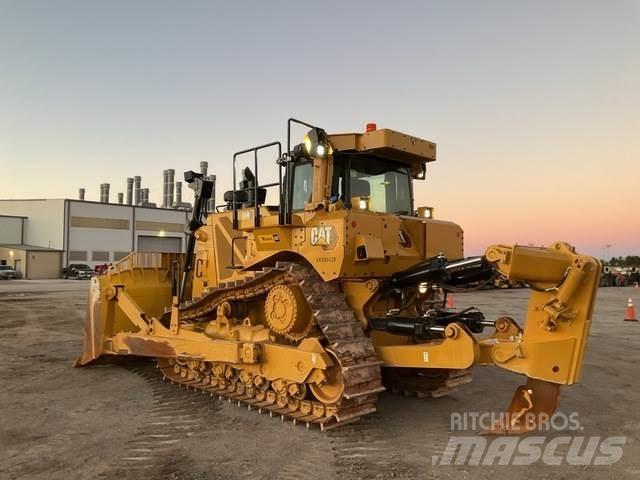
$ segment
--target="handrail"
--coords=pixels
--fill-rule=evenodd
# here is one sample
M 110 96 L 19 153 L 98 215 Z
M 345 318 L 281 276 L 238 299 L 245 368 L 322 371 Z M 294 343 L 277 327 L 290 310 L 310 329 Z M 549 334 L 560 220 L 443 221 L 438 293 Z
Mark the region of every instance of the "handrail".
M 233 190 L 231 203 L 233 211 L 233 229 L 238 230 L 238 202 L 236 196 L 236 192 L 247 191 L 253 191 L 254 209 L 254 223 L 255 227 L 260 227 L 260 205 L 258 201 L 258 191 L 261 189 L 279 185 L 279 198 L 282 199 L 282 165 L 279 166 L 279 182 L 274 182 L 270 184 L 260 185 L 258 179 L 258 151 L 264 149 L 276 146 L 278 147 L 278 160 L 282 155 L 282 144 L 278 141 L 269 143 L 237 152 L 233 156 Z M 238 189 L 236 188 L 237 182 L 236 162 L 238 157 L 251 152 L 254 152 L 254 173 L 255 179 L 253 187 Z M 284 215 L 282 203 L 280 201 L 279 212 L 280 223 L 282 223 Z

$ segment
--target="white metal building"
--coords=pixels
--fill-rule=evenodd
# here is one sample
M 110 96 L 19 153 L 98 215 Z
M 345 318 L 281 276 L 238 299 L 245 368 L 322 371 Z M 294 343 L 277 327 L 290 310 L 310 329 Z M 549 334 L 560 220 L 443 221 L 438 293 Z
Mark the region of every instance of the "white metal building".
M 133 251 L 174 252 L 183 252 L 187 243 L 184 228 L 190 212 L 183 210 L 66 199 L 30 199 L 26 200 L 0 200 L 0 244 L 27 245 L 62 251 L 61 267 L 74 263 L 85 263 L 94 266 L 117 261 Z

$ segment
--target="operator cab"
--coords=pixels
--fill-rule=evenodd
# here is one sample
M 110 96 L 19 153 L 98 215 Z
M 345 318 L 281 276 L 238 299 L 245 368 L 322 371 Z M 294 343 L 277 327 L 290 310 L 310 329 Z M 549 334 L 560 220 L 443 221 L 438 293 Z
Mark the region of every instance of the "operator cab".
M 391 161 L 367 154 L 335 152 L 333 158 L 333 173 L 331 183 L 331 194 L 328 201 L 332 204 L 341 202 L 344 208 L 351 208 L 353 199 L 362 199 L 367 202 L 369 211 L 392 214 L 409 215 L 413 212 L 412 199 L 412 184 L 409 168 L 401 163 Z M 312 203 L 314 169 L 312 165 L 312 159 L 295 163 L 293 170 L 292 211 L 303 211 L 306 205 Z
M 234 189 L 224 194 L 227 211 L 233 211 L 234 230 L 238 228 L 238 209 L 253 209 L 251 216 L 255 227 L 260 227 L 261 207 L 271 211 L 278 210 L 278 225 L 292 225 L 292 213 L 325 209 L 356 209 L 392 215 L 414 215 L 412 180 L 425 178 L 426 163 L 435 161 L 435 143 L 387 129 L 377 130 L 374 124 L 368 124 L 366 133 L 335 134 L 329 135 L 322 129 L 295 119 L 289 119 L 286 150 L 284 156 L 280 142 L 274 142 L 239 152 L 234 155 Z M 258 152 L 264 149 L 278 147 L 279 182 L 261 185 L 254 174 L 258 169 Z M 243 177 L 236 189 L 236 158 L 246 154 L 254 154 L 254 169 L 245 168 L 242 173 Z M 303 142 L 291 147 L 291 128 L 294 123 L 310 129 L 304 138 Z M 271 208 L 264 205 L 268 187 L 278 187 L 280 204 Z M 428 210 L 430 215 L 431 209 L 422 206 L 417 212 Z

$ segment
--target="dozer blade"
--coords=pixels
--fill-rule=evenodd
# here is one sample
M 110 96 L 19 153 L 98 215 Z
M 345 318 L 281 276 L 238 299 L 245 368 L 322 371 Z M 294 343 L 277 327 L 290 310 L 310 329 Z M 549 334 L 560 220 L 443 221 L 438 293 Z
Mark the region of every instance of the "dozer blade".
M 542 380 L 528 378 L 526 385 L 522 385 L 517 388 L 507 411 L 502 418 L 495 422 L 490 429 L 483 434 L 509 435 L 522 434 L 536 430 L 545 424 L 556 410 L 558 404 L 560 385 Z
M 83 354 L 75 361 L 74 366 L 78 367 L 86 365 L 92 362 L 102 355 L 104 341 L 105 329 L 103 317 L 101 314 L 102 303 L 100 300 L 100 285 L 97 277 L 93 277 L 90 282 L 90 287 L 88 292 L 87 309 L 87 316 L 85 324 L 83 343 L 84 347 Z
M 172 299 L 171 280 L 172 276 L 171 267 L 182 262 L 182 254 L 173 254 L 134 252 L 115 264 L 105 273 L 91 279 L 88 295 L 87 316 L 84 331 L 84 345 L 83 354 L 74 362 L 77 367 L 100 361 L 114 361 L 118 355 L 131 354 L 127 351 L 121 352 L 113 342 L 114 336 L 120 333 L 148 333 L 149 319 L 162 317 L 166 307 L 171 305 Z

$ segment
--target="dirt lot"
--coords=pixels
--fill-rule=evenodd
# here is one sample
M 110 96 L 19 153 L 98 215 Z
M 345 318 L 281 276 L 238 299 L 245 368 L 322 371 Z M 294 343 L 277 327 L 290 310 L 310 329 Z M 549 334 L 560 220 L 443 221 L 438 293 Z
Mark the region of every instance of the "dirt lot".
M 640 474 L 640 388 L 637 382 L 639 372 L 640 323 L 622 322 L 626 298 L 631 296 L 640 306 L 640 289 L 601 289 L 581 384 L 562 391 L 561 412 L 578 412 L 583 436 L 627 436 L 622 459 L 612 466 L 548 466 L 539 461 L 531 466 L 433 466 L 432 457 L 441 455 L 449 439 L 451 413 L 473 411 L 499 411 L 506 406 L 521 378 L 494 368 L 475 369 L 473 381 L 448 398 L 419 400 L 385 393 L 381 395 L 378 412 L 357 424 L 325 433 L 278 421 L 252 411 L 162 382 L 152 363 L 140 361 L 125 364 L 75 369 L 70 366 L 81 350 L 81 335 L 84 316 L 86 282 L 62 281 L 38 282 L 21 281 L 0 283 L 0 402 L 2 424 L 0 478 L 66 479 L 73 478 L 127 479 L 320 478 L 494 478 L 638 478 Z M 478 305 L 489 318 L 503 314 L 521 317 L 526 301 L 526 290 L 482 292 L 456 296 L 457 306 Z M 550 439 L 568 433 L 552 432 L 546 434 Z

